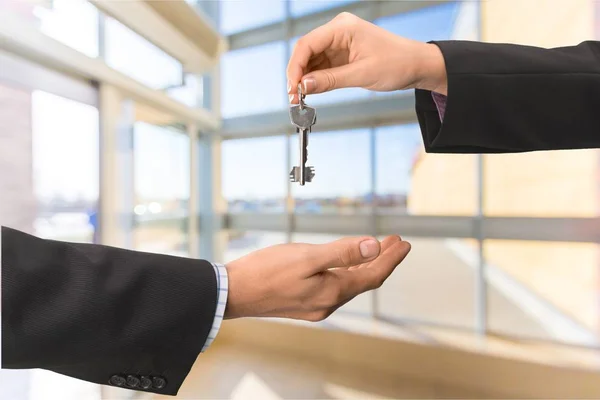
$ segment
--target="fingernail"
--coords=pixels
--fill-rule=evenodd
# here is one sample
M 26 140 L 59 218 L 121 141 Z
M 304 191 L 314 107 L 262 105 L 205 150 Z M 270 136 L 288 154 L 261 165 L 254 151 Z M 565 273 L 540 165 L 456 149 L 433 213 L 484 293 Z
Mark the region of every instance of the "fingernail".
M 307 93 L 311 93 L 315 91 L 316 87 L 316 80 L 313 78 L 308 77 L 310 78 L 305 78 L 303 81 L 304 92 Z
M 372 239 L 368 239 L 360 243 L 360 252 L 363 258 L 369 258 L 373 257 L 377 255 L 379 250 L 378 246 L 377 241 Z
M 289 81 L 287 83 L 287 93 L 290 93 L 291 91 L 291 85 Z
M 289 97 L 289 102 L 292 103 L 294 97 L 295 96 L 291 94 L 287 97 Z

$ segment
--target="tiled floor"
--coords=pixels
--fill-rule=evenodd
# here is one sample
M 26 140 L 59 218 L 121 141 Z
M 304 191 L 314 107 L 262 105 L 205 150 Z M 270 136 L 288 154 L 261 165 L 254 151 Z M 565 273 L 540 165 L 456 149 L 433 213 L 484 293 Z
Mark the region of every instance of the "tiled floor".
M 216 347 L 200 357 L 176 398 L 183 399 L 277 400 L 282 399 L 330 399 L 363 400 L 398 399 L 475 398 L 488 397 L 483 394 L 456 387 L 442 386 L 374 371 L 354 368 L 330 363 L 281 355 L 266 351 L 253 351 L 247 348 L 230 345 Z M 156 396 L 154 400 L 167 400 L 173 397 Z

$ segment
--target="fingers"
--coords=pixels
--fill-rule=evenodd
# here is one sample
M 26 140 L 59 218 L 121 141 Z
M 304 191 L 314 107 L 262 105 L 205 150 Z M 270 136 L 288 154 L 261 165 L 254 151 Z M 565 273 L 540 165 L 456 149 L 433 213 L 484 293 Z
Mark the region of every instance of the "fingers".
M 311 72 L 302 78 L 302 82 L 304 93 L 309 94 L 315 94 L 322 93 L 336 89 L 352 87 L 359 87 L 362 80 L 364 80 L 365 70 L 364 65 L 359 61 L 354 63 L 332 68 L 324 69 Z
M 356 275 L 365 282 L 365 290 L 369 290 L 375 288 L 380 287 L 383 283 L 391 274 L 399 264 L 403 261 L 410 251 L 411 247 L 410 243 L 403 241 L 399 241 L 391 245 L 389 249 L 363 271 L 357 271 Z
M 375 260 L 367 267 L 349 271 L 342 270 L 334 271 L 341 280 L 343 297 L 352 297 L 366 291 L 380 287 L 383 283 L 391 274 L 394 270 L 404 259 L 410 251 L 411 247 L 409 243 L 404 241 L 390 239 L 391 245 Z
M 381 243 L 381 247 L 380 254 L 383 254 L 390 247 L 395 243 L 401 241 L 401 237 L 397 235 L 393 235 L 385 238 Z M 360 268 L 364 268 L 371 264 L 369 263 L 363 263 L 365 264 L 361 264 L 350 267 L 348 270 L 354 270 Z
M 396 243 L 400 242 L 402 239 L 400 236 L 396 235 L 390 235 L 392 236 L 387 236 L 381 243 L 381 252 L 382 254 L 386 252 L 390 247 Z
M 349 267 L 367 262 L 373 260 L 380 254 L 381 246 L 377 239 L 370 237 L 358 237 L 356 238 L 345 238 L 327 244 L 315 245 L 311 254 L 311 272 L 315 273 L 333 268 Z
M 287 73 L 288 81 L 291 87 L 291 93 L 296 93 L 296 87 L 308 69 L 309 63 L 312 57 L 321 53 L 332 46 L 335 39 L 335 31 L 331 23 L 329 23 L 315 29 L 303 37 L 299 39 L 293 51 L 287 67 Z

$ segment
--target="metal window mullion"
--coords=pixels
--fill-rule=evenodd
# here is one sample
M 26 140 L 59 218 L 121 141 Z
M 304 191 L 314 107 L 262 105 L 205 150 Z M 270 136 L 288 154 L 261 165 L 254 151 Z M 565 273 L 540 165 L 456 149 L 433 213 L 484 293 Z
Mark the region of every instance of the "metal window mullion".
M 377 205 L 375 200 L 377 191 L 376 179 L 377 175 L 377 144 L 376 129 L 372 126 L 369 131 L 370 143 L 369 147 L 370 153 L 370 169 L 371 167 L 370 182 L 371 203 L 370 208 L 370 235 L 377 236 L 378 232 L 377 215 Z M 371 292 L 371 317 L 375 318 L 379 318 L 379 303 L 378 301 L 379 289 L 376 289 Z
M 481 154 L 477 154 L 477 187 L 478 193 L 476 223 L 476 237 L 478 241 L 478 265 L 476 277 L 476 286 L 475 299 L 476 305 L 475 324 L 476 332 L 482 336 L 486 335 L 488 328 L 488 287 L 486 277 L 486 267 L 484 249 L 484 233 L 483 228 L 484 222 L 485 204 L 484 189 L 485 181 L 484 156 Z M 482 15 L 481 2 L 477 1 L 478 10 L 477 15 L 477 30 L 478 40 L 482 40 Z
M 224 258 L 224 232 L 219 218 L 222 204 L 222 194 L 220 178 L 221 174 L 220 155 L 221 147 L 219 138 L 203 132 L 203 134 L 198 134 L 196 144 L 198 152 L 198 163 L 197 168 L 199 189 L 198 196 L 198 213 L 194 216 L 197 220 L 198 232 L 199 255 L 208 260 L 221 262 Z M 210 73 L 203 76 L 202 81 L 203 107 L 210 110 L 212 114 L 221 119 L 220 62 Z M 220 3 L 204 10 L 213 20 L 218 29 L 220 25 Z
M 370 140 L 370 164 L 371 168 L 370 183 L 371 198 L 370 217 L 370 234 L 374 236 L 378 236 L 378 224 L 376 199 L 377 187 L 377 140 L 376 129 L 373 125 L 369 130 Z M 379 300 L 378 302 L 380 290 L 376 289 L 372 291 L 371 298 L 372 298 L 371 307 L 371 318 L 380 319 Z M 379 16 L 381 11 L 380 2 L 371 2 L 369 6 L 370 21 L 375 21 Z M 376 92 L 372 92 L 369 95 L 373 100 L 376 96 Z
M 106 49 L 107 45 L 106 34 L 106 17 L 102 12 L 98 10 L 98 58 L 102 60 L 106 60 Z
M 287 216 L 286 232 L 286 242 L 288 243 L 292 242 L 294 228 L 295 214 L 294 215 L 295 205 L 292 195 L 292 185 L 290 180 L 286 178 L 286 187 L 285 208 Z M 285 1 L 285 18 L 284 22 L 285 28 L 285 60 L 289 60 L 291 53 L 290 43 L 292 27 L 291 24 L 291 5 L 289 1 Z M 292 135 L 290 130 L 287 129 L 285 138 L 286 154 L 286 171 L 292 169 L 291 150 Z M 289 104 L 288 92 L 284 93 L 285 99 L 285 104 Z M 285 86 L 287 89 L 287 78 L 284 73 Z
M 190 173 L 189 187 L 190 191 L 188 205 L 187 227 L 188 241 L 188 249 L 190 257 L 195 258 L 199 257 L 200 246 L 199 229 L 198 223 L 199 203 L 200 180 L 199 177 L 199 157 L 197 131 L 197 126 L 193 123 L 189 123 L 186 128 L 188 132 L 190 161 L 189 163 Z

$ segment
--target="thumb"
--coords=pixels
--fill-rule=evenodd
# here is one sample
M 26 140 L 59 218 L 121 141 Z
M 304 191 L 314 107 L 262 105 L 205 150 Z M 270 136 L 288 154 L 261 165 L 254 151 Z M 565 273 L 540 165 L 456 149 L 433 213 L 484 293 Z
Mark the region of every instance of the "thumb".
M 302 78 L 303 87 L 305 94 L 316 94 L 342 88 L 353 87 L 360 87 L 361 79 L 362 69 L 360 63 L 353 63 L 337 67 L 313 71 Z
M 370 237 L 360 237 L 356 238 L 346 238 L 325 244 L 317 245 L 313 254 L 315 258 L 314 267 L 319 271 L 332 268 L 349 267 L 367 262 L 373 260 L 379 255 L 381 247 L 377 239 Z

